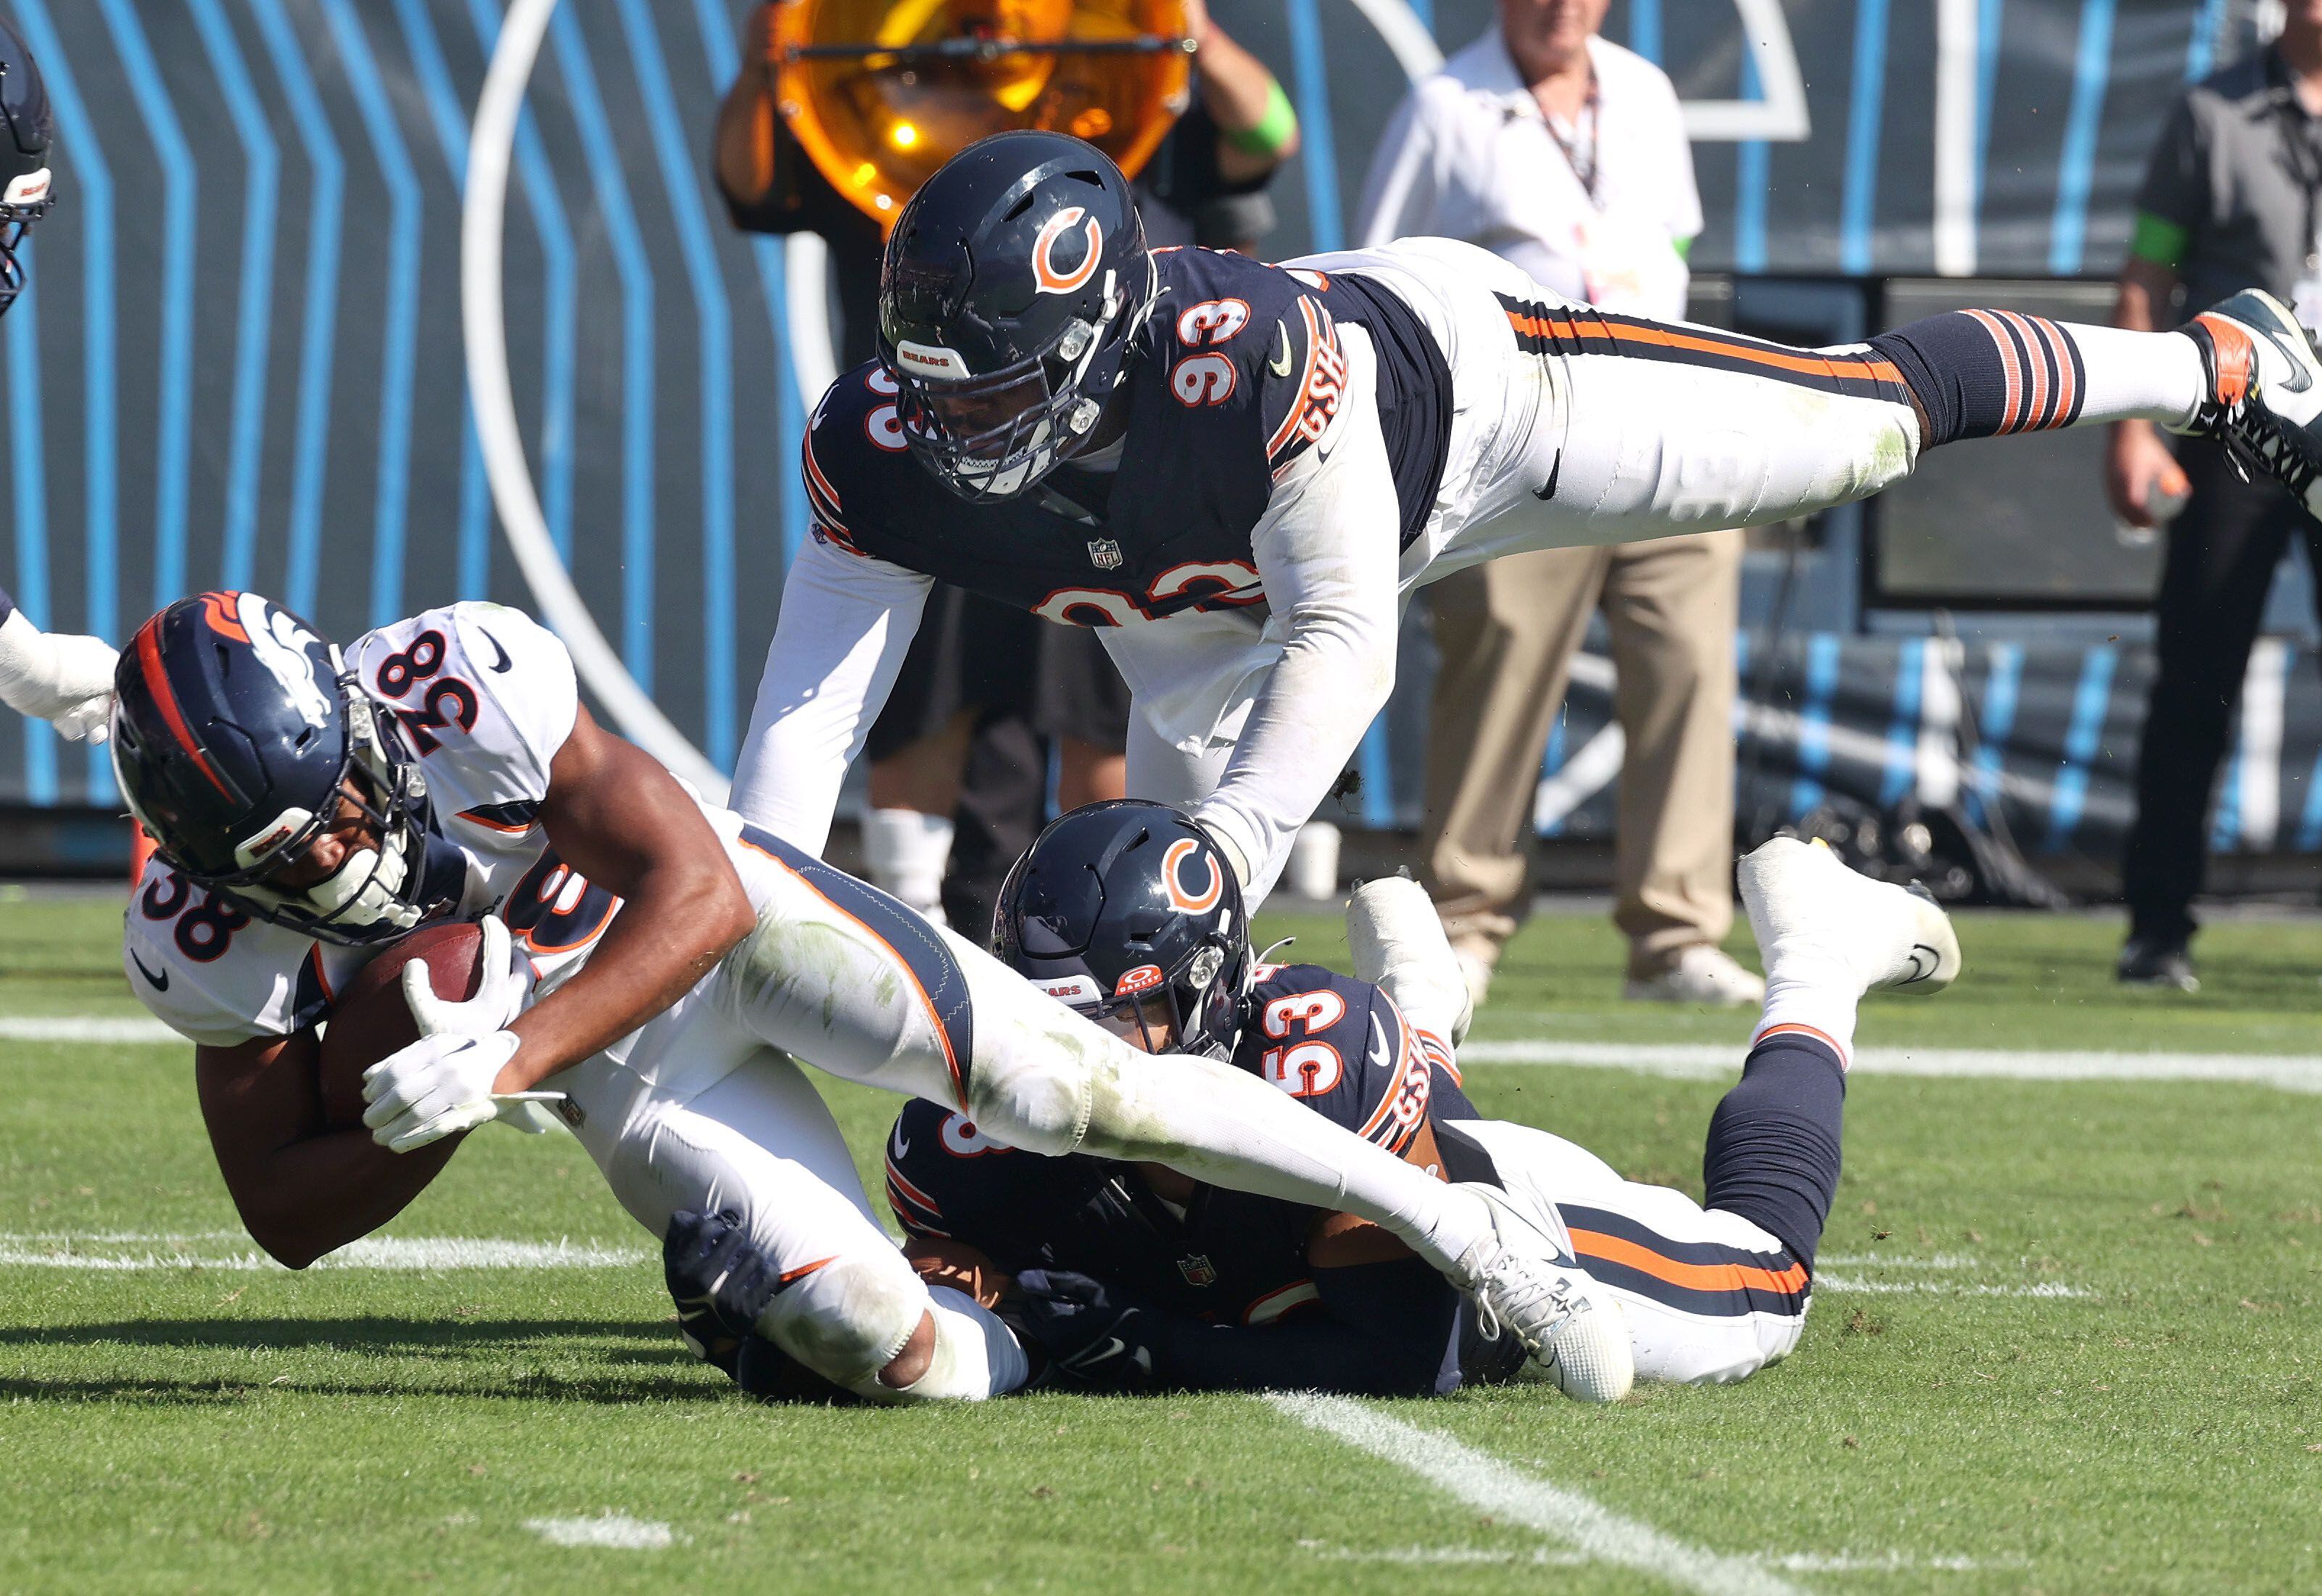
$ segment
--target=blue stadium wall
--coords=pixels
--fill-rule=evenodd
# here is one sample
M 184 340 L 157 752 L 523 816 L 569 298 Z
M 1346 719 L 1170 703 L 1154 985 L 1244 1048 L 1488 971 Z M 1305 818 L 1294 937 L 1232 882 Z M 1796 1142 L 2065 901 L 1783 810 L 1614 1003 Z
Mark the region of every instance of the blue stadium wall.
M 60 119 L 59 205 L 31 248 L 32 292 L 0 326 L 0 579 L 39 622 L 121 637 L 160 602 L 212 585 L 269 590 L 338 635 L 458 596 L 528 603 L 493 518 L 466 408 L 457 299 L 459 172 L 502 0 L 0 0 L 43 63 Z M 747 0 L 564 0 L 533 83 L 509 202 L 507 303 L 517 399 L 552 530 L 587 601 L 639 680 L 717 763 L 729 764 L 804 515 L 791 470 L 801 415 L 784 351 L 782 252 L 727 230 L 703 157 Z M 2127 203 L 2158 114 L 2181 82 L 2238 48 L 2239 0 L 1977 0 L 1975 269 L 1987 274 L 2071 275 L 2109 271 L 2126 235 Z M 1702 143 L 1696 149 L 1710 227 L 1694 259 L 1708 270 L 1880 275 L 1929 271 L 1934 5 L 1876 0 L 1790 0 L 1781 7 L 1806 88 L 1813 136 L 1803 142 Z M 1395 59 L 1348 0 L 1215 0 L 1216 14 L 1281 72 L 1305 121 L 1305 155 L 1280 181 L 1277 255 L 1344 240 L 1372 146 L 1403 84 Z M 1759 98 L 1736 0 L 1616 0 L 1606 31 L 1664 62 L 1689 101 Z M 0 728 L 0 803 L 105 805 L 114 797 L 104 759 L 14 725 Z M 1366 818 L 1409 819 L 1423 669 L 1369 752 Z M 1487 25 L 1486 0 L 1412 1 L 1446 50 Z M 2122 727 L 2132 668 L 2107 677 L 2108 727 Z M 1881 659 L 1899 684 L 1906 645 L 1860 640 Z

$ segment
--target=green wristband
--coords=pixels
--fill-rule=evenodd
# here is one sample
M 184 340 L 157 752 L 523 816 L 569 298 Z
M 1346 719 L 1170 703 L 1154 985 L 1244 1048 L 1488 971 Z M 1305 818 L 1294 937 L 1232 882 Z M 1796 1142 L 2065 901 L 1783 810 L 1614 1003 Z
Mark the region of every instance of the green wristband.
M 1296 136 L 1298 118 L 1278 79 L 1270 79 L 1266 107 L 1256 126 L 1225 132 L 1226 140 L 1236 149 L 1258 158 L 1278 157 Z
M 2148 212 L 2139 211 L 2135 216 L 2130 251 L 2132 257 L 2172 271 L 2181 266 L 2190 234 L 2189 229 Z

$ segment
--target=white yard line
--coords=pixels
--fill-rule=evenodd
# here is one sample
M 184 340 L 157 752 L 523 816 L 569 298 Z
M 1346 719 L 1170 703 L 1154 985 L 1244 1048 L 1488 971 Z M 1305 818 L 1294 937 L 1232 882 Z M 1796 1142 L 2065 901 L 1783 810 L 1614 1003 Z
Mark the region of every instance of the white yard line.
M 239 1232 L 206 1232 L 184 1235 L 113 1234 L 99 1236 L 0 1233 L 0 1266 L 45 1267 L 91 1272 L 126 1272 L 196 1269 L 233 1272 L 279 1271 L 283 1267 L 248 1245 Z M 601 1269 L 631 1266 L 649 1261 L 647 1252 L 590 1242 L 535 1242 L 487 1238 L 374 1236 L 359 1240 L 316 1262 L 314 1268 L 391 1271 Z M 215 1245 L 238 1241 L 246 1244 L 237 1247 Z
M 1284 1415 L 1407 1471 L 1503 1522 L 1514 1522 L 1568 1543 L 1592 1560 L 1632 1568 L 1705 1596 L 1790 1596 L 1800 1589 L 1750 1559 L 1724 1556 L 1678 1540 L 1639 1521 L 1614 1513 L 1586 1496 L 1539 1478 L 1438 1431 L 1406 1424 L 1351 1400 L 1308 1394 L 1277 1394 L 1264 1399 Z
M 1851 1072 L 1857 1074 L 2054 1081 L 2226 1081 L 2262 1084 L 2299 1093 L 2322 1094 L 2322 1057 L 2307 1055 L 2145 1053 L 1981 1049 L 1865 1048 L 1858 1051 Z M 1614 1069 L 1678 1079 L 1723 1080 L 1737 1075 L 1746 1050 L 1740 1045 L 1627 1044 L 1568 1041 L 1470 1041 L 1458 1052 L 1460 1063 Z
M 1817 1271 L 1813 1283 L 1816 1291 L 1869 1294 L 1912 1294 L 2037 1299 L 2085 1299 L 2095 1295 L 2089 1290 L 2049 1281 L 2019 1285 L 1963 1282 L 1945 1281 L 1869 1280 Z
M 543 1518 L 526 1520 L 524 1527 L 550 1544 L 562 1546 L 652 1550 L 669 1549 L 676 1539 L 669 1523 L 642 1520 L 623 1514 L 608 1513 L 597 1518 Z
M 47 1043 L 153 1044 L 180 1041 L 177 1034 L 158 1020 L 141 1017 L 102 1017 L 85 1016 L 55 1016 L 51 1017 L 0 1017 L 0 1041 Z
M 1447 1546 L 1362 1549 L 1334 1546 L 1317 1540 L 1300 1540 L 1299 1549 L 1319 1561 L 1423 1566 L 1507 1565 L 1576 1568 L 1593 1561 L 1581 1553 L 1544 1548 L 1526 1550 Z M 1752 1554 L 1738 1560 L 1788 1573 L 1896 1573 L 1923 1571 L 1957 1573 L 2029 1566 L 2024 1558 L 1981 1559 L 1953 1555 L 1918 1556 L 1898 1551 L 1877 1554 L 1835 1553 Z

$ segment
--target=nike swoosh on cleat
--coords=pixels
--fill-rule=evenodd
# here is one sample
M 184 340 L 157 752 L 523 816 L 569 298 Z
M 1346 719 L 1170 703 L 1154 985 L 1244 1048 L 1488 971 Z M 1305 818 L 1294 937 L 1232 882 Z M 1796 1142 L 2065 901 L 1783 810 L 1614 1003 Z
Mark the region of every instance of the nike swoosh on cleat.
M 1941 956 L 1937 950 L 1924 944 L 1915 944 L 1908 955 L 1913 972 L 1903 984 L 1911 984 L 1930 979 L 1940 967 Z
M 1533 490 L 1535 497 L 1544 502 L 1551 499 L 1556 492 L 1560 476 L 1562 452 L 1559 448 L 1554 461 L 1547 482 L 1541 487 Z
M 1278 353 L 1268 361 L 1268 369 L 1280 378 L 1290 375 L 1292 368 L 1292 354 L 1286 327 L 1282 322 L 1277 321 Z
M 170 984 L 167 971 L 158 973 L 147 967 L 133 950 L 129 955 L 133 962 L 142 975 L 159 990 L 166 991 Z
M 491 634 L 478 628 L 487 642 L 490 643 L 498 661 L 489 668 L 498 673 L 506 673 L 511 670 L 513 663 L 504 649 Z

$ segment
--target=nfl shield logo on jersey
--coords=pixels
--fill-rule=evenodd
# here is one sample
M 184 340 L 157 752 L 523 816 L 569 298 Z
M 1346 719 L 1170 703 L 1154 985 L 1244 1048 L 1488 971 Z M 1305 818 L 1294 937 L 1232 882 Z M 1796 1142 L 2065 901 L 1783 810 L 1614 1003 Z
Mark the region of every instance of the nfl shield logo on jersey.
M 1120 568 L 1123 562 L 1123 554 L 1119 542 L 1109 538 L 1089 540 L 1087 546 L 1092 563 L 1100 570 L 1111 570 Z
M 1188 1285 L 1198 1288 L 1207 1287 L 1215 1283 L 1218 1277 L 1216 1268 L 1206 1254 L 1193 1254 L 1177 1260 L 1177 1266 Z

